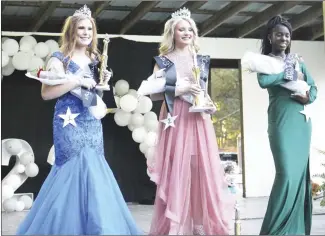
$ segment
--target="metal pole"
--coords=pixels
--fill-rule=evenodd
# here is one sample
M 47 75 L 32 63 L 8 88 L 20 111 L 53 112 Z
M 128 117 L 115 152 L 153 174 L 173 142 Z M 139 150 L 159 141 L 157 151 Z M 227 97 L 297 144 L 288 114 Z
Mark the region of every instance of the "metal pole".
M 235 235 L 241 235 L 241 223 L 240 216 L 239 205 L 237 201 L 236 200 L 235 209 L 235 225 L 234 223 L 235 230 Z

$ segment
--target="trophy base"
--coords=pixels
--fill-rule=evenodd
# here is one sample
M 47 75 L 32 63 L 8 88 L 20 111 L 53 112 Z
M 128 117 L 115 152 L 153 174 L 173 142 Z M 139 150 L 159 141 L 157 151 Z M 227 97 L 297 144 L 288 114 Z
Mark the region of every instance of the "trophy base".
M 110 91 L 110 86 L 108 85 L 103 85 L 99 84 L 95 86 L 96 90 L 105 91 Z
M 207 106 L 193 106 L 189 108 L 189 112 L 200 112 L 198 113 L 202 112 L 205 112 L 209 110 L 213 110 L 214 108 L 215 107 Z

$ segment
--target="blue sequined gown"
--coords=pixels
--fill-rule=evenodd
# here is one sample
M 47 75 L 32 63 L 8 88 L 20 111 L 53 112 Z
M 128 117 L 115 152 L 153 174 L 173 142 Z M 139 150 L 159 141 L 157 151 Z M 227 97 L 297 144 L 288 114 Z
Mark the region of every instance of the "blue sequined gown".
M 95 119 L 83 105 L 81 100 L 70 93 L 68 93 L 57 100 L 53 120 L 53 129 L 55 153 L 55 162 L 36 199 L 33 206 L 16 233 L 18 235 L 128 235 L 138 235 L 143 234 L 136 225 L 134 220 L 124 200 L 113 174 L 104 157 L 102 125 L 100 120 Z M 72 113 L 81 113 L 75 118 L 76 126 L 69 124 L 63 128 L 63 119 L 58 116 L 60 114 L 66 114 L 68 106 Z

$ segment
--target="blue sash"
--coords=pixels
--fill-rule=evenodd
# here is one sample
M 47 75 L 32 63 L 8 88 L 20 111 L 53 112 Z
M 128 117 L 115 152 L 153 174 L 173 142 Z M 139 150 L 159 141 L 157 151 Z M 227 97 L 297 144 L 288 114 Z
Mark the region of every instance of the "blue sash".
M 296 70 L 295 70 L 296 56 L 295 54 L 288 54 L 286 57 L 285 61 L 285 65 L 284 78 L 286 80 L 293 81 L 297 81 L 298 77 L 298 74 Z
M 175 92 L 177 77 L 176 69 L 175 64 L 166 57 L 164 56 L 156 56 L 154 58 L 157 64 L 160 69 L 165 69 L 166 76 L 166 80 L 165 91 L 164 96 L 168 111 L 168 112 L 172 113 L 173 111 L 174 102 L 175 98 Z M 210 56 L 197 55 L 197 62 L 200 69 L 200 84 L 201 88 L 205 90 L 206 88 L 206 84 L 208 80 L 209 72 L 210 60 Z
M 95 88 L 94 88 L 90 90 L 82 88 L 81 89 L 81 95 L 77 94 L 72 91 L 70 93 L 82 100 L 83 106 L 88 107 L 97 105 L 97 101 L 96 92 Z M 74 74 L 78 73 L 81 69 L 80 68 L 76 63 L 71 60 L 69 62 L 69 58 L 64 56 L 62 52 L 54 52 L 51 57 L 55 57 L 57 58 L 66 66 L 67 70 Z M 89 64 L 90 69 L 92 74 L 92 76 L 96 78 L 97 72 L 96 74 L 98 61 Z M 96 82 L 98 79 L 96 80 L 95 78 Z

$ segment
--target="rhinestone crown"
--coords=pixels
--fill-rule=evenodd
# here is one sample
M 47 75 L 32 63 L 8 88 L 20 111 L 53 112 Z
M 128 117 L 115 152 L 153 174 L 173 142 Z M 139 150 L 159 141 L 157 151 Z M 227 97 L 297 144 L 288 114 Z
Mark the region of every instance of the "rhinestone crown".
M 184 8 L 181 9 L 173 13 L 172 13 L 171 17 L 174 18 L 180 17 L 183 18 L 189 18 L 191 17 L 191 13 L 188 9 L 184 7 Z
M 74 16 L 80 16 L 80 15 L 84 16 L 91 17 L 91 10 L 86 6 L 88 5 L 84 5 L 83 7 L 78 10 L 77 9 L 73 15 Z

